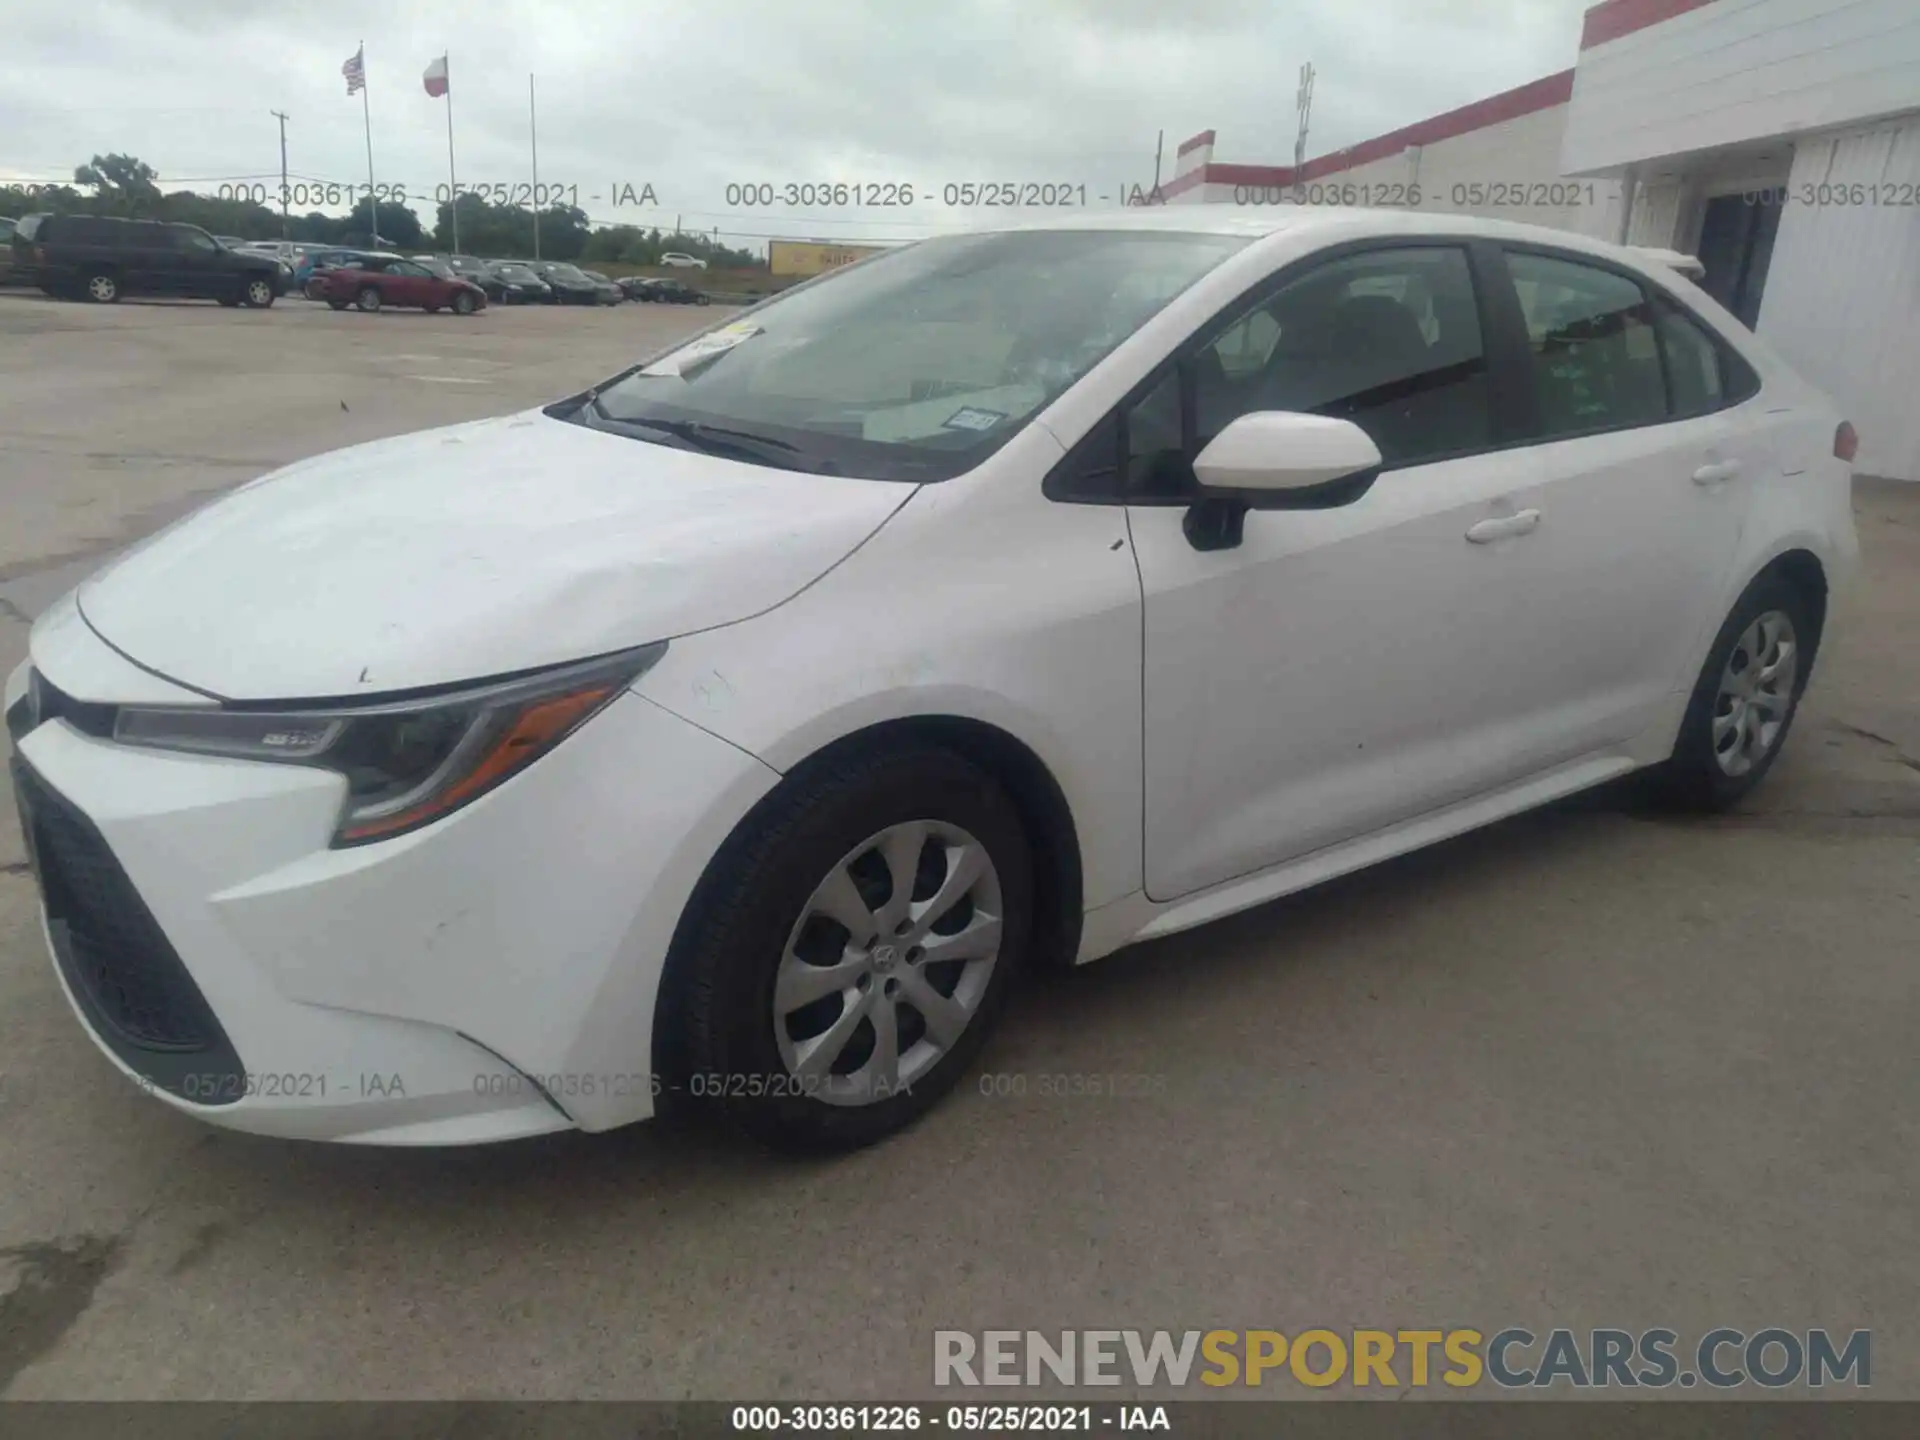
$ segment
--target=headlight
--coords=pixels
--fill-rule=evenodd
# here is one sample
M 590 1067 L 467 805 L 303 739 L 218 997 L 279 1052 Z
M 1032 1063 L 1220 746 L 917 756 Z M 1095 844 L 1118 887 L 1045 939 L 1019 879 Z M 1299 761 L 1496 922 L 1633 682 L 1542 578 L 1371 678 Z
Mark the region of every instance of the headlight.
M 390 838 L 448 815 L 527 767 L 600 710 L 666 652 L 662 644 L 491 684 L 373 705 L 320 705 L 299 709 L 121 709 L 114 725 L 114 739 L 127 744 L 253 760 L 312 765 L 335 770 L 347 779 L 348 797 L 333 842 L 339 847 Z

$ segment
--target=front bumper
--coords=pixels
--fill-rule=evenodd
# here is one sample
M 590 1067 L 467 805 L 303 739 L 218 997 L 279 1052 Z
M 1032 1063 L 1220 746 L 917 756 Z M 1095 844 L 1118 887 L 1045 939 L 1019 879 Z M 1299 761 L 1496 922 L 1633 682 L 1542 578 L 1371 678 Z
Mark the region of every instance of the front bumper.
M 55 970 L 85 1030 L 128 1078 L 175 1108 L 232 1128 L 282 1136 L 386 1144 L 451 1144 L 510 1139 L 573 1127 L 596 1131 L 652 1114 L 651 1032 L 659 971 L 685 899 L 723 837 L 777 776 L 743 753 L 629 692 L 515 779 L 430 827 L 376 845 L 329 849 L 344 782 L 324 770 L 140 750 L 91 735 L 67 717 L 47 720 L 18 739 L 15 762 Z

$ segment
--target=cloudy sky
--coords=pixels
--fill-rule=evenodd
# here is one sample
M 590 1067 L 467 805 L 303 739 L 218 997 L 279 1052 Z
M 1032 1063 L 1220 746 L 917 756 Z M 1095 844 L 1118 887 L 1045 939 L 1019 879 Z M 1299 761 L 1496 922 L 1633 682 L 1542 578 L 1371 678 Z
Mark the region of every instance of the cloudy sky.
M 0 47 L 0 179 L 65 179 L 95 152 L 129 151 L 155 166 L 167 188 L 249 180 L 279 187 L 278 110 L 288 111 L 289 171 L 301 179 L 364 183 L 368 170 L 360 100 L 347 97 L 340 64 L 365 40 L 376 180 L 427 193 L 447 180 L 446 102 L 425 95 L 420 72 L 443 51 L 450 52 L 458 168 L 462 183 L 521 184 L 529 177 L 528 74 L 537 77 L 540 180 L 570 186 L 593 219 L 714 229 L 734 244 L 783 233 L 842 239 L 907 237 L 964 217 L 938 202 L 948 181 L 1054 181 L 1109 195 L 1152 179 L 1156 131 L 1165 130 L 1168 175 L 1177 143 L 1206 127 L 1218 131 L 1217 160 L 1275 164 L 1292 158 L 1297 69 L 1311 59 L 1317 75 L 1309 154 L 1333 150 L 1573 64 L 1584 0 L 432 0 L 8 0 Z M 937 193 L 907 209 L 792 212 L 727 203 L 729 182 L 902 181 Z M 638 196 L 651 183 L 657 206 L 616 204 L 628 184 Z

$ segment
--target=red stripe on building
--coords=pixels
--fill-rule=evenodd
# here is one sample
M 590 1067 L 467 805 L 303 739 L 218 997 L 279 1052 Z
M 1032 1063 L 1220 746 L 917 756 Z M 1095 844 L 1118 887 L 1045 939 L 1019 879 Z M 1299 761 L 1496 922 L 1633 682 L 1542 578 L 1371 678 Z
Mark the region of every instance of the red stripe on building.
M 1429 145 L 1567 103 L 1572 95 L 1574 70 L 1568 69 L 1358 144 L 1308 161 L 1300 170 L 1299 180 L 1308 181 L 1396 155 L 1413 146 Z
M 1702 7 L 1713 0 L 1606 0 L 1586 11 L 1584 19 L 1580 48 L 1586 50 Z
M 1184 155 L 1197 148 L 1214 143 L 1217 134 L 1213 129 L 1208 129 L 1190 138 L 1178 146 L 1176 157 Z

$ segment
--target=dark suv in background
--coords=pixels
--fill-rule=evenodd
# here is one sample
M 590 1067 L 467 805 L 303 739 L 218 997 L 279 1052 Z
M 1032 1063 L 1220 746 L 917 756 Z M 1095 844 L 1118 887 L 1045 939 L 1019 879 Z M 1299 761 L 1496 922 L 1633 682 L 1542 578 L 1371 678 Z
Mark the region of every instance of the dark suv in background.
M 83 215 L 30 214 L 17 222 L 11 241 L 15 273 L 31 277 L 47 294 L 111 304 L 126 295 L 151 295 L 214 299 L 225 305 L 270 306 L 281 291 L 284 274 L 275 258 L 231 250 L 202 229 L 187 224 Z

